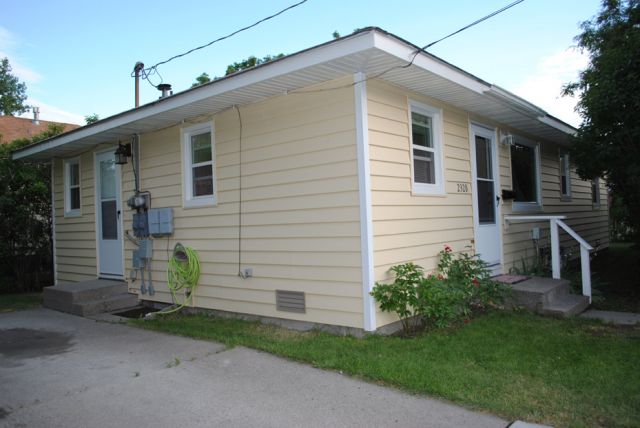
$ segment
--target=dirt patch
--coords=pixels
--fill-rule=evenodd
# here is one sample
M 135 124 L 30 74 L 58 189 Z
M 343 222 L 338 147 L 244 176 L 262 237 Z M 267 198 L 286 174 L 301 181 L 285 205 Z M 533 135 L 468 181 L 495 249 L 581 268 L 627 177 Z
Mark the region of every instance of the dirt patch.
M 39 330 L 18 328 L 12 329 L 0 329 L 0 355 L 13 360 L 17 360 L 59 354 L 66 352 L 73 346 L 72 342 L 73 336 L 67 333 Z M 0 360 L 1 365 L 3 360 Z

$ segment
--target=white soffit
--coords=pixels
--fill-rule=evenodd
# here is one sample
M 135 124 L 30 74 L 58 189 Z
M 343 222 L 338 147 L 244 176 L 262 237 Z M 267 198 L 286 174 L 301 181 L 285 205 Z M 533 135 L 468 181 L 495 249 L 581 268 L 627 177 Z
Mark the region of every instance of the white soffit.
M 205 115 L 211 115 L 236 105 L 244 105 L 359 72 L 365 73 L 369 78 L 376 77 L 400 87 L 438 99 L 479 116 L 484 117 L 520 130 L 538 138 L 564 143 L 575 129 L 549 116 L 542 110 L 508 92 L 481 80 L 429 54 L 419 54 L 411 67 L 403 68 L 414 55 L 417 48 L 409 43 L 380 29 L 369 29 L 212 82 L 113 116 L 14 152 L 14 159 L 28 158 L 38 161 L 46 161 L 54 157 L 62 157 L 74 155 L 102 143 L 128 139 L 135 133 L 142 134 Z

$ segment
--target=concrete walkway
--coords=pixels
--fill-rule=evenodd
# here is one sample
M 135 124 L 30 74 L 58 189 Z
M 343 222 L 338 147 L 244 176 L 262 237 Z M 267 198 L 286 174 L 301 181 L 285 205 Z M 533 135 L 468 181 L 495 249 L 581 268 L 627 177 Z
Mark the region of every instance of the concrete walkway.
M 5 427 L 193 427 L 227 426 L 232 427 L 383 427 L 506 427 L 508 422 L 491 415 L 475 412 L 433 399 L 415 396 L 353 379 L 338 373 L 324 371 L 245 348 L 225 349 L 223 345 L 146 331 L 122 325 L 94 321 L 43 309 L 0 314 L 0 426 Z
M 617 325 L 634 325 L 640 322 L 640 314 L 624 312 L 605 311 L 590 309 L 580 315 L 581 317 L 594 319 L 598 319 L 606 323 L 611 323 Z

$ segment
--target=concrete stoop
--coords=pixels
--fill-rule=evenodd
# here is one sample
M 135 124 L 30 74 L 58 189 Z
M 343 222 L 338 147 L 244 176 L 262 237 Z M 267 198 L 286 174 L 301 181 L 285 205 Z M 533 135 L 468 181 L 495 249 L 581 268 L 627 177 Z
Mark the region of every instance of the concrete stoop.
M 589 304 L 589 299 L 585 296 L 570 294 L 570 283 L 568 280 L 534 277 L 525 281 L 511 285 L 512 289 L 512 293 L 507 302 L 507 306 L 512 307 L 523 307 L 540 314 L 558 317 L 568 317 L 580 314 L 588 308 Z
M 43 288 L 43 307 L 81 316 L 88 316 L 130 308 L 138 305 L 138 300 L 136 295 L 128 293 L 127 284 L 121 281 L 98 279 L 73 283 L 62 283 L 55 286 Z

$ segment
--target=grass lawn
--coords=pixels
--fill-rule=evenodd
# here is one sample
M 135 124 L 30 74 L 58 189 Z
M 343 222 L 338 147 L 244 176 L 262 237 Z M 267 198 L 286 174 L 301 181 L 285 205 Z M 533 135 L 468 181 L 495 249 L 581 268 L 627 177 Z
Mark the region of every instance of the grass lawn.
M 473 408 L 488 411 L 508 419 L 520 419 L 559 426 L 640 426 L 640 328 L 616 328 L 581 319 L 561 320 L 542 318 L 528 313 L 510 312 L 492 312 L 450 330 L 428 332 L 411 339 L 373 335 L 365 338 L 340 337 L 318 332 L 301 333 L 244 321 L 220 319 L 203 316 L 174 316 L 151 320 L 133 320 L 133 324 L 144 328 L 204 339 L 210 339 L 232 346 L 240 345 L 262 350 L 325 369 L 340 370 L 351 375 L 413 392 L 446 399 Z
M 622 243 L 612 243 L 609 248 L 600 252 L 592 261 L 592 274 L 596 291 L 593 308 L 597 309 L 640 313 L 640 249 L 632 244 Z
M 36 308 L 42 306 L 42 293 L 23 293 L 21 294 L 0 294 L 0 313 L 5 312 L 11 312 L 21 310 Z

